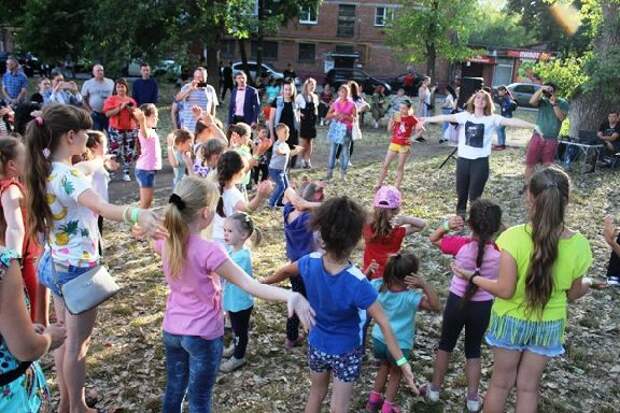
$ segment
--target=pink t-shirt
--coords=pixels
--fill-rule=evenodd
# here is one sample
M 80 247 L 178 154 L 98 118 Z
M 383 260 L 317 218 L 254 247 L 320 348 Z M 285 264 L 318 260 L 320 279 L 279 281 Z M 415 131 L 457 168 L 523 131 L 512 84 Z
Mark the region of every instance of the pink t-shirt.
M 350 98 L 345 101 L 339 98 L 334 103 L 334 109 L 336 114 L 343 114 L 351 116 L 355 107 L 354 103 Z M 342 123 L 346 124 L 348 129 L 352 129 L 352 120 L 346 120 Z
M 157 133 L 152 129 L 148 138 L 143 136 L 141 129 L 138 134 L 141 152 L 136 164 L 136 169 L 146 170 L 150 171 L 162 169 L 162 156 L 161 145 Z
M 224 248 L 217 243 L 203 239 L 198 235 L 191 234 L 189 238 L 186 249 L 186 261 L 181 274 L 176 278 L 171 277 L 170 272 L 163 253 L 165 241 L 159 239 L 155 244 L 155 249 L 163 258 L 163 270 L 170 290 L 167 301 L 163 324 L 164 331 L 173 334 L 199 336 L 209 340 L 221 337 L 224 333 L 224 321 L 222 309 L 222 288 L 219 275 L 215 274 L 216 269 L 226 262 L 229 258 Z
M 456 236 L 446 236 L 442 238 L 440 246 L 442 253 L 453 255 L 457 264 L 461 267 L 467 270 L 475 270 L 478 251 L 478 243 L 470 237 Z M 486 245 L 482 265 L 480 268 L 480 275 L 486 278 L 493 279 L 497 279 L 499 270 L 500 253 L 495 243 Z M 469 283 L 453 274 L 449 291 L 463 298 Z M 479 287 L 470 301 L 486 301 L 491 300 L 495 297 Z

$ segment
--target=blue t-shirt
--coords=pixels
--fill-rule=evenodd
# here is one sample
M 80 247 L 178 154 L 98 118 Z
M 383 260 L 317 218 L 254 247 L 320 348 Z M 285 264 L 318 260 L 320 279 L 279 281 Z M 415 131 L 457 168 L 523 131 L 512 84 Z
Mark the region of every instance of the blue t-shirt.
M 309 254 L 315 250 L 315 244 L 313 231 L 309 227 L 309 223 L 311 216 L 310 211 L 305 211 L 299 215 L 294 220 L 289 223 L 288 218 L 291 212 L 295 211 L 295 207 L 291 203 L 287 203 L 284 207 L 283 213 L 284 221 L 284 230 L 286 241 L 286 250 L 287 258 L 293 262 L 298 260 L 305 255 Z
M 314 252 L 299 259 L 298 264 L 299 271 L 306 288 L 307 298 L 315 312 L 315 325 L 310 331 L 308 338 L 309 344 L 319 350 L 328 354 L 343 354 L 354 350 L 362 345 L 363 328 L 367 318 L 366 311 L 377 299 L 377 293 L 365 276 L 357 267 L 350 265 L 335 275 L 325 271 L 322 258 L 323 254 L 318 252 Z
M 378 299 L 384 311 L 399 345 L 400 349 L 412 349 L 415 339 L 415 317 L 421 300 L 423 296 L 420 292 L 413 290 L 406 290 L 399 292 L 394 292 L 387 290 L 379 293 Z M 385 339 L 378 324 L 374 324 L 372 331 L 372 337 L 385 344 Z M 383 283 L 383 279 L 376 279 L 371 282 L 374 289 L 379 291 Z
M 225 311 L 238 312 L 252 307 L 254 303 L 253 298 L 249 293 L 230 282 L 226 281 L 224 286 L 223 297 L 223 307 Z M 228 253 L 231 260 L 244 270 L 251 278 L 253 276 L 251 251 L 247 248 L 243 248 L 235 252 L 234 250 L 228 248 Z

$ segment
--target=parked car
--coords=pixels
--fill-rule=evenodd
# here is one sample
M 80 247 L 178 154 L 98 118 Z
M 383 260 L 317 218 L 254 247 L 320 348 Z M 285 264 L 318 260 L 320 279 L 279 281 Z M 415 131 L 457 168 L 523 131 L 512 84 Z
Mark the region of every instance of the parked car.
M 333 87 L 337 89 L 340 85 L 352 80 L 357 82 L 361 87 L 364 93 L 368 94 L 372 94 L 377 86 L 382 85 L 385 89 L 385 95 L 390 94 L 392 89 L 388 83 L 371 76 L 363 70 L 355 68 L 335 68 L 328 71 L 325 77 L 325 82 L 330 84 Z
M 181 74 L 181 65 L 177 63 L 174 59 L 166 58 L 159 61 L 152 69 L 152 73 L 154 76 L 167 75 L 171 75 L 174 77 L 179 77 Z M 123 71 L 123 75 L 131 77 L 141 77 L 141 66 L 143 62 L 141 59 L 131 59 L 127 66 Z
M 391 87 L 394 92 L 398 91 L 398 89 L 403 88 L 403 83 L 404 77 L 409 73 L 403 73 L 393 78 L 388 81 Z M 417 74 L 414 80 L 413 91 L 413 97 L 417 96 L 419 87 L 422 82 L 424 78 L 423 76 Z
M 278 71 L 272 66 L 266 63 L 261 63 L 261 72 L 266 73 L 271 77 L 275 79 L 284 79 L 284 75 L 283 72 Z M 248 60 L 247 63 L 249 73 L 248 74 L 252 79 L 256 78 L 257 65 L 256 61 L 252 61 Z M 237 61 L 232 64 L 233 77 L 237 72 L 245 70 L 242 61 Z M 297 89 L 300 89 L 301 83 L 299 77 L 296 77 L 294 80 Z
M 6 70 L 6 62 L 8 57 L 12 56 L 16 57 L 22 69 L 26 76 L 31 77 L 35 74 L 40 74 L 44 71 L 40 62 L 38 58 L 29 52 L 23 53 L 14 53 L 0 52 L 0 73 L 4 73 Z
M 519 106 L 526 107 L 531 107 L 529 101 L 533 94 L 541 88 L 541 84 L 525 83 L 513 83 L 505 87 L 508 89 Z M 497 87 L 493 87 L 493 97 L 496 102 L 500 101 L 497 91 Z

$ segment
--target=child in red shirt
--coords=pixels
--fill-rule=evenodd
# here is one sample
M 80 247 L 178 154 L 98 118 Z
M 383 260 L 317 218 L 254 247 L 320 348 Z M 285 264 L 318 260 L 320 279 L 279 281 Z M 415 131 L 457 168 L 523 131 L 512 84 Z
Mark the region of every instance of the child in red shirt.
M 387 175 L 389 166 L 398 154 L 399 159 L 395 182 L 395 187 L 399 189 L 404 173 L 405 164 L 411 152 L 411 145 L 410 140 L 413 134 L 417 134 L 425 129 L 416 117 L 411 114 L 411 101 L 405 100 L 400 105 L 400 111 L 393 116 L 389 121 L 388 128 L 392 133 L 391 142 L 388 149 L 377 184 L 374 189 L 377 190 L 382 186 L 384 180 Z
M 393 186 L 382 186 L 375 195 L 373 203 L 374 209 L 372 220 L 363 227 L 363 235 L 365 246 L 363 260 L 363 268 L 370 279 L 382 278 L 385 264 L 390 256 L 399 252 L 405 236 L 414 232 L 421 231 L 426 225 L 424 220 L 409 216 L 397 216 L 400 210 L 401 200 L 401 192 Z

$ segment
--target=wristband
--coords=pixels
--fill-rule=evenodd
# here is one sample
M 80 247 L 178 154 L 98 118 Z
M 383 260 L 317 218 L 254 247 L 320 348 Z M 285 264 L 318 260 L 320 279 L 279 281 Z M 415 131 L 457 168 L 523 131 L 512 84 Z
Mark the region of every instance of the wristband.
M 127 214 L 128 210 L 129 212 L 130 207 L 126 207 L 123 212 L 122 215 L 122 219 L 125 224 L 129 224 L 129 218 Z
M 402 367 L 403 365 L 407 364 L 408 361 L 405 356 L 404 356 L 397 360 L 396 359 L 396 364 L 398 367 Z
M 447 233 L 450 229 L 449 221 L 447 219 L 443 224 L 443 228 Z
M 138 221 L 140 213 L 140 209 L 138 208 L 133 208 L 131 209 L 130 222 L 135 225 L 139 222 Z

